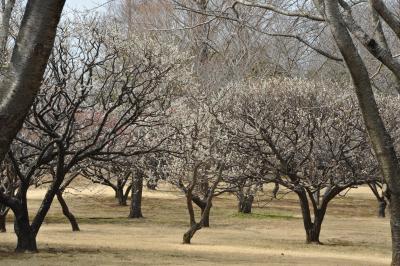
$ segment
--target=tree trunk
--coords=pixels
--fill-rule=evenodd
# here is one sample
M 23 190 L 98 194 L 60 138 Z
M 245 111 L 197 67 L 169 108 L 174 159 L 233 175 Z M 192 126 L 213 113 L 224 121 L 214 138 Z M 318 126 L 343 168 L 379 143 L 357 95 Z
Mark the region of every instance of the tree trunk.
M 378 217 L 380 218 L 384 218 L 385 216 L 385 212 L 387 204 L 385 197 L 385 194 L 382 190 L 382 196 L 379 192 L 376 184 L 374 183 L 370 183 L 372 184 L 368 184 L 368 185 L 376 198 L 378 202 Z
M 390 203 L 389 208 L 390 206 L 391 219 L 390 219 L 392 238 L 392 265 L 395 266 L 399 266 L 400 264 L 400 225 L 398 221 L 400 220 L 400 196 L 393 193 L 391 193 L 390 196 Z
M 280 188 L 279 183 L 276 182 L 274 186 L 274 188 L 272 192 L 273 196 L 273 198 L 274 198 L 276 199 Z
M 118 201 L 118 205 L 121 206 L 126 206 L 127 204 L 127 199 L 124 194 L 123 187 L 117 186 L 117 188 L 115 192 L 116 193 L 116 197 Z
M 19 225 L 20 234 L 17 235 L 17 246 L 15 250 L 15 252 L 19 253 L 28 252 L 37 252 L 36 236 L 35 235 L 32 231 L 29 225 Z
M 309 244 L 321 244 L 320 240 L 319 239 L 320 231 L 321 227 L 313 223 L 312 222 L 312 226 L 306 230 L 306 243 Z
M 211 205 L 212 207 L 212 199 L 216 188 L 218 184 L 222 179 L 222 175 L 223 167 L 220 168 L 218 178 L 213 184 L 209 191 L 208 196 L 205 202 L 205 207 L 202 213 L 201 218 L 199 223 L 196 224 L 194 211 L 192 201 L 196 203 L 200 208 L 199 203 L 200 205 L 204 202 L 197 197 L 193 197 L 193 191 L 195 186 L 197 182 L 197 172 L 200 165 L 201 164 L 197 164 L 193 172 L 193 178 L 192 183 L 185 193 L 186 197 L 187 208 L 189 213 L 190 219 L 190 227 L 188 231 L 183 235 L 183 244 L 190 244 L 191 240 L 195 233 L 203 227 L 205 222 L 205 218 L 209 216 Z
M 322 244 L 319 239 L 321 230 L 322 224 L 324 218 L 325 212 L 326 214 L 326 209 L 318 209 L 316 213 L 314 218 L 314 222 L 312 222 L 310 227 L 306 229 L 306 238 L 307 236 L 306 242 L 310 244 L 312 243 L 315 244 Z
M 191 198 L 194 203 L 201 209 L 201 215 L 204 216 L 204 221 L 203 226 L 206 227 L 210 227 L 209 217 L 210 215 L 210 210 L 207 211 L 206 209 L 207 205 L 207 199 L 202 199 L 198 196 L 196 195 L 192 195 Z M 210 207 L 211 208 L 212 206 L 212 202 Z M 207 184 L 208 186 L 208 183 Z
M 381 218 L 385 218 L 386 215 L 385 214 L 386 209 L 387 205 L 387 203 L 384 197 L 383 197 L 378 200 L 378 217 Z
M 1 80 L 0 85 L 0 162 L 2 161 L 9 150 L 10 144 L 15 137 L 22 126 L 27 113 L 31 107 L 40 87 L 48 59 L 52 50 L 56 33 L 58 23 L 66 0 L 32 0 L 27 2 L 26 8 L 8 69 Z
M 249 214 L 252 212 L 252 205 L 254 200 L 254 196 L 252 195 L 245 195 L 247 196 L 243 196 L 239 201 L 239 211 L 240 213 Z
M 4 233 L 5 231 L 6 233 L 6 222 L 7 212 L 3 213 L 5 214 L 0 215 L 0 232 Z
M 313 195 L 313 199 L 316 205 L 319 206 L 320 204 L 320 196 L 321 192 L 322 191 L 318 190 L 314 192 Z
M 309 203 L 306 192 L 304 190 L 295 192 L 299 198 L 301 208 L 304 227 L 306 234 L 306 243 L 309 244 L 313 243 L 317 244 L 321 244 L 319 238 L 322 224 L 326 210 L 326 205 L 324 205 L 319 209 L 314 210 L 314 222 L 312 219 L 310 210 Z M 315 199 L 310 199 L 313 200 Z
M 9 209 L 5 206 L 3 204 L 2 208 L 3 207 L 2 215 L 0 215 L 0 232 L 6 232 L 6 221 L 7 215 L 10 209 Z
M 202 226 L 207 228 L 210 227 L 210 212 L 212 205 L 211 207 L 207 209 L 206 207 L 202 208 L 201 209 L 201 214 L 203 218 L 203 222 Z
M 191 240 L 195 233 L 202 228 L 202 227 L 201 223 L 194 223 L 189 229 L 183 236 L 183 244 L 190 244 L 191 242 Z
M 15 230 L 17 237 L 17 246 L 15 250 L 15 251 L 19 253 L 26 252 L 37 252 L 36 238 L 36 234 L 33 231 L 30 225 L 29 220 L 28 212 L 26 207 L 27 206 L 23 207 L 15 213 Z
M 129 218 L 141 218 L 143 217 L 141 209 L 142 198 L 143 182 L 143 176 L 141 173 L 134 177 L 133 176 L 133 180 L 131 192 L 131 204 Z
M 77 221 L 75 217 L 70 211 L 62 195 L 62 192 L 59 191 L 57 194 L 57 198 L 62 208 L 63 215 L 67 217 L 71 225 L 72 229 L 72 231 L 80 231 Z
M 157 188 L 157 182 L 155 181 L 148 181 L 147 180 L 146 185 L 149 190 L 156 190 Z
M 57 169 L 55 175 L 51 184 L 47 191 L 37 212 L 32 222 L 31 227 L 36 236 L 39 231 L 41 226 L 50 208 L 56 194 L 60 191 L 60 187 L 65 177 L 65 171 L 66 171 L 64 167 L 65 163 L 65 152 L 58 143 Z M 26 200 L 26 192 L 25 194 L 25 202 Z

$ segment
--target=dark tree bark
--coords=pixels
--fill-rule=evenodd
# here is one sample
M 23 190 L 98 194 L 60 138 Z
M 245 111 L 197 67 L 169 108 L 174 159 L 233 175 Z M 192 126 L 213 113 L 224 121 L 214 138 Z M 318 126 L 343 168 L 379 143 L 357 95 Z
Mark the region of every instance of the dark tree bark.
M 54 198 L 59 190 L 62 183 L 64 179 L 66 173 L 66 169 L 64 168 L 65 160 L 65 151 L 60 147 L 62 146 L 59 142 L 58 146 L 57 169 L 52 183 L 48 189 L 36 214 L 32 222 L 31 227 L 36 236 L 37 232 L 38 233 L 41 226 L 50 208 Z
M 275 182 L 274 188 L 272 192 L 273 197 L 276 199 L 280 188 L 279 183 Z
M 222 178 L 222 172 L 224 167 L 220 166 L 219 173 L 217 179 L 213 182 L 212 186 L 209 190 L 206 202 L 206 205 L 202 214 L 199 222 L 197 224 L 193 207 L 193 191 L 197 183 L 198 170 L 201 164 L 195 166 L 193 174 L 193 179 L 188 189 L 185 189 L 186 201 L 190 219 L 190 227 L 188 231 L 183 235 L 183 244 L 190 244 L 192 238 L 197 231 L 201 229 L 204 225 L 205 220 L 209 218 L 210 211 L 212 204 L 212 200 L 215 191 L 218 185 Z
M 191 187 L 187 188 L 181 182 L 179 186 L 185 194 L 187 196 L 189 192 L 191 201 L 197 205 L 201 210 L 201 214 L 202 218 L 204 215 L 204 219 L 202 227 L 209 227 L 210 225 L 210 210 L 212 206 L 212 202 L 210 202 L 210 209 L 206 210 L 207 206 L 207 202 L 210 191 L 208 181 L 206 182 L 203 181 L 200 183 L 201 191 L 202 189 L 204 196 L 205 194 L 204 198 L 201 198 L 197 195 L 193 195 L 193 193 L 189 191 Z
M 326 212 L 326 208 L 321 208 L 323 209 L 318 209 L 314 218 L 314 221 L 308 224 L 308 228 L 306 228 L 306 242 L 309 243 L 322 244 L 320 241 L 320 234 L 323 220 Z
M 383 196 L 383 191 L 381 196 L 379 193 L 377 185 L 378 186 L 378 185 L 374 183 L 371 184 L 368 184 L 368 185 L 376 198 L 378 202 L 378 217 L 381 218 L 385 218 L 385 211 L 387 206 L 387 202 L 384 195 Z M 382 186 L 380 185 L 379 185 L 380 188 Z
M 190 219 L 190 227 L 188 231 L 183 235 L 183 244 L 190 244 L 193 237 L 196 232 L 202 228 L 202 226 L 201 222 L 197 223 L 195 217 L 195 215 L 192 200 L 192 192 L 194 188 L 194 184 L 187 190 L 186 195 L 186 201 Z M 195 180 L 193 182 L 195 185 Z M 194 174 L 197 175 L 197 173 Z
M 205 224 L 207 222 L 209 226 L 209 219 L 210 211 L 212 203 L 211 203 L 213 195 L 209 195 L 208 198 L 205 209 L 203 210 L 202 211 L 201 217 L 199 222 L 196 222 L 193 209 L 192 200 L 191 196 L 187 196 L 187 206 L 190 216 L 190 223 L 191 225 L 189 229 L 183 236 L 183 243 L 186 244 L 190 244 L 191 242 L 192 237 L 194 236 L 196 232 L 204 227 L 206 227 Z
M 17 238 L 17 246 L 15 250 L 17 252 L 37 252 L 36 237 L 47 213 L 55 196 L 58 191 L 65 176 L 64 161 L 64 152 L 59 150 L 58 154 L 57 169 L 55 176 L 51 185 L 48 189 L 31 225 L 29 219 L 29 215 L 27 203 L 27 192 L 30 185 L 23 177 L 20 181 L 20 184 L 18 192 L 16 196 L 7 196 L 0 192 L 0 202 L 10 207 L 14 214 L 14 227 Z
M 202 223 L 202 227 L 208 228 L 209 226 L 210 228 L 210 213 L 212 206 L 212 202 L 210 202 L 210 206 L 208 207 L 206 206 L 205 208 L 201 209 L 201 215 L 203 220 Z
M 29 0 L 27 5 L 8 69 L 0 83 L 0 162 L 3 160 L 9 149 L 11 143 L 22 126 L 24 120 L 29 110 L 40 87 L 45 68 L 53 46 L 57 27 L 63 8 L 65 0 Z
M 117 181 L 117 185 L 113 185 L 112 183 L 108 181 L 108 185 L 115 191 L 115 197 L 118 201 L 118 205 L 121 206 L 127 206 L 127 201 L 129 194 L 131 191 L 132 184 L 128 185 L 124 192 L 124 190 L 125 186 L 130 175 L 130 173 L 129 173 L 122 179 L 119 178 Z
M 6 211 L 2 214 L 0 214 L 0 232 L 4 233 L 5 231 L 6 233 L 6 219 L 8 212 L 8 210 Z
M 155 182 L 147 181 L 146 184 L 147 189 L 152 190 L 156 190 L 157 188 L 157 182 Z
M 26 252 L 37 252 L 36 237 L 36 233 L 32 229 L 30 224 L 27 204 L 27 200 L 26 196 L 28 187 L 29 186 L 23 185 L 22 186 L 18 194 L 18 201 L 14 202 L 20 204 L 13 205 L 12 209 L 14 213 L 14 230 L 17 236 L 17 246 L 15 251 L 19 253 Z
M 183 235 L 183 244 L 191 244 L 191 240 L 197 231 L 201 229 L 202 227 L 201 223 L 195 223 L 193 224 L 192 224 L 188 231 Z
M 72 228 L 72 231 L 80 231 L 80 230 L 79 226 L 75 217 L 70 211 L 67 204 L 64 199 L 62 195 L 62 192 L 58 191 L 60 192 L 57 192 L 57 198 L 61 206 L 64 216 L 66 216 L 70 223 Z
M 329 202 L 341 192 L 351 186 L 353 184 L 348 184 L 342 187 L 336 186 L 332 186 L 328 187 L 321 199 L 316 199 L 316 193 L 307 188 L 298 188 L 295 192 L 298 196 L 301 208 L 304 226 L 306 234 L 306 243 L 322 244 L 320 241 L 320 234 L 322 226 L 323 221 L 326 213 Z M 310 203 L 312 204 L 312 208 L 314 216 L 314 219 L 312 219 L 311 214 Z
M 19 253 L 26 252 L 37 252 L 36 238 L 36 234 L 33 231 L 29 223 L 29 219 L 27 211 L 22 211 L 21 213 L 17 213 L 15 217 L 16 217 L 16 223 L 17 227 L 15 231 L 16 231 L 17 237 L 17 246 L 15 250 L 15 251 Z
M 311 244 L 309 243 L 321 244 L 320 239 L 319 239 L 322 223 L 326 209 L 324 210 L 316 209 L 314 213 L 316 214 L 313 222 L 311 215 L 309 203 L 307 196 L 307 194 L 304 189 L 300 189 L 302 190 L 296 192 L 299 198 L 302 214 L 304 227 L 306 234 L 306 243 Z
M 141 207 L 142 200 L 143 182 L 143 174 L 139 173 L 137 176 L 133 177 L 132 183 L 131 194 L 131 204 L 129 218 L 143 218 Z
M 187 189 L 181 183 L 181 185 L 184 189 L 185 194 L 186 198 L 186 202 L 190 220 L 190 227 L 188 231 L 183 235 L 183 244 L 190 244 L 192 238 L 197 231 L 201 229 L 202 226 L 201 223 L 197 223 L 195 218 L 195 214 L 193 206 L 193 191 L 197 183 L 198 171 L 200 164 L 198 164 L 194 167 L 193 174 L 193 178 L 192 182 Z
M 127 197 L 125 197 L 125 193 L 124 192 L 123 187 L 117 186 L 116 191 L 115 190 L 116 197 L 118 201 L 118 205 L 122 206 L 126 206 L 127 204 Z
M 239 199 L 238 210 L 240 213 L 249 214 L 252 212 L 252 205 L 254 200 L 254 196 L 252 195 L 244 195 Z
M 210 225 L 210 212 L 212 205 L 212 201 L 211 204 L 210 208 L 208 211 L 206 210 L 207 204 L 207 196 L 205 199 L 201 199 L 200 197 L 196 195 L 192 195 L 192 200 L 201 210 L 201 215 L 204 216 L 203 227 L 209 227 Z
M 385 213 L 387 205 L 387 203 L 385 199 L 383 198 L 379 201 L 378 208 L 378 217 L 380 218 L 384 218 L 386 217 Z

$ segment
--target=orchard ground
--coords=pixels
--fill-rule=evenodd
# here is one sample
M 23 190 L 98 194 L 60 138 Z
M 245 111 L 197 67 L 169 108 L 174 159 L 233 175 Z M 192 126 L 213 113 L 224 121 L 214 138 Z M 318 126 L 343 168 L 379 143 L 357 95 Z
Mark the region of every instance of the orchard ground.
M 37 238 L 40 252 L 36 254 L 13 254 L 16 239 L 12 225 L 12 216 L 8 217 L 8 232 L 0 235 L 0 265 L 186 265 L 390 265 L 391 251 L 389 218 L 376 218 L 377 202 L 367 188 L 354 189 L 345 196 L 337 198 L 330 204 L 321 234 L 321 240 L 325 245 L 307 245 L 298 203 L 294 194 L 287 195 L 282 199 L 272 201 L 266 200 L 254 204 L 253 215 L 238 215 L 236 208 L 236 198 L 228 195 L 214 199 L 210 222 L 211 227 L 199 231 L 194 237 L 191 245 L 181 245 L 183 233 L 188 229 L 188 218 L 183 194 L 167 186 L 162 186 L 156 191 L 145 191 L 143 202 L 144 219 L 134 220 L 128 219 L 129 207 L 118 206 L 112 192 L 104 187 L 92 187 L 81 190 L 69 190 L 65 197 L 73 214 L 78 218 L 81 232 L 72 232 L 56 200 Z M 29 196 L 31 204 L 30 209 L 31 214 L 38 207 L 44 190 L 33 190 Z

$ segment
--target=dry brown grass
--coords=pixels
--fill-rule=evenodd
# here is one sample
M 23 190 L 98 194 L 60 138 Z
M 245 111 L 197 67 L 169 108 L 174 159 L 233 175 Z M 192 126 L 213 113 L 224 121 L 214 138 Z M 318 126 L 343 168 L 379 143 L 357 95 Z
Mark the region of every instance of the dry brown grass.
M 216 199 L 212 212 L 211 228 L 203 229 L 196 234 L 191 245 L 181 245 L 181 238 L 187 227 L 188 221 L 183 199 L 181 194 L 166 187 L 159 191 L 145 193 L 143 204 L 144 220 L 127 220 L 128 207 L 117 207 L 111 191 L 97 188 L 80 192 L 66 197 L 74 214 L 78 217 L 82 231 L 74 234 L 62 215 L 57 202 L 55 202 L 38 236 L 39 254 L 13 254 L 12 250 L 15 244 L 15 236 L 12 230 L 12 224 L 8 224 L 9 232 L 0 235 L 0 265 L 184 265 L 356 265 L 388 265 L 390 261 L 390 241 L 389 220 L 375 218 L 376 203 L 366 189 L 356 190 L 345 198 L 334 201 L 330 207 L 323 228 L 321 238 L 325 245 L 320 246 L 304 244 L 304 234 L 297 201 L 294 196 L 269 204 L 262 208 L 255 208 L 253 216 L 236 215 L 236 202 L 234 198 L 226 196 Z M 32 204 L 31 209 L 37 208 L 43 191 L 34 191 L 30 196 Z

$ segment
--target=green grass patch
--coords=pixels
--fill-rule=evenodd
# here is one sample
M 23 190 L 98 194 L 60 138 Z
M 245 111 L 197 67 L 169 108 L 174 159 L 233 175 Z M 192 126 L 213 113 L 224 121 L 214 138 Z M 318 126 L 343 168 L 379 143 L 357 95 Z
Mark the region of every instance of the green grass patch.
M 231 217 L 245 219 L 282 219 L 284 220 L 299 219 L 290 214 L 278 213 L 256 213 L 246 214 L 237 212 L 237 213 L 232 214 Z
M 135 222 L 145 220 L 143 219 L 130 219 L 127 217 L 76 217 L 78 224 L 126 224 L 133 223 Z M 48 224 L 57 223 L 69 224 L 69 223 L 66 217 L 62 216 L 51 216 L 46 218 L 44 222 Z
M 141 222 L 143 221 L 144 223 L 144 219 L 130 219 L 127 217 L 84 217 L 82 218 L 78 218 L 78 223 L 87 224 L 128 224 L 133 223 L 138 221 Z

